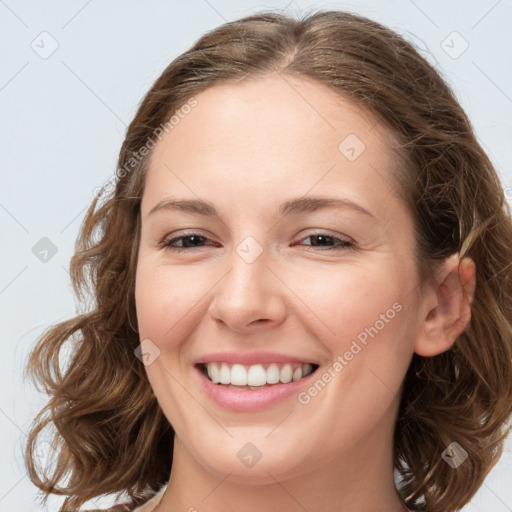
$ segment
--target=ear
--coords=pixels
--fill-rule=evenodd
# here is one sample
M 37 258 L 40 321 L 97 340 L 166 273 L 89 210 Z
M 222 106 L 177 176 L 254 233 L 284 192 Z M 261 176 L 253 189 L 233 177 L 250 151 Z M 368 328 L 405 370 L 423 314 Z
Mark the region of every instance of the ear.
M 428 285 L 423 295 L 422 304 L 422 318 L 418 337 L 414 349 L 419 356 L 431 357 L 450 349 L 457 338 L 467 327 L 471 318 L 471 306 L 474 296 L 476 281 L 476 270 L 474 262 L 469 258 L 459 259 L 459 254 L 454 254 L 445 260 L 436 273 L 434 285 Z

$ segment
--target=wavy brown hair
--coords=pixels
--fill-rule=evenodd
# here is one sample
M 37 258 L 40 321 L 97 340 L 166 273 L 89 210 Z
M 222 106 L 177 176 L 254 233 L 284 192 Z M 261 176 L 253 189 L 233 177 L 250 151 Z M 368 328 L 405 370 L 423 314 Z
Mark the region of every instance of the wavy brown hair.
M 446 83 L 411 44 L 389 29 L 364 17 L 337 11 L 316 11 L 297 19 L 268 11 L 228 23 L 206 34 L 168 66 L 147 93 L 127 131 L 120 153 L 114 187 L 93 200 L 81 228 L 71 266 L 72 283 L 83 310 L 78 315 L 45 331 L 32 351 L 25 371 L 51 398 L 33 422 L 24 457 L 32 482 L 44 492 L 67 496 L 60 510 L 74 512 L 87 500 L 105 494 L 126 493 L 139 505 L 166 483 L 170 474 L 174 434 L 153 393 L 142 364 L 133 354 L 139 343 L 134 288 L 140 230 L 140 206 L 150 151 L 141 151 L 159 136 L 171 115 L 206 88 L 222 82 L 236 82 L 273 72 L 316 80 L 368 110 L 389 127 L 389 148 L 399 156 L 394 174 L 396 186 L 414 217 L 417 267 L 422 280 L 429 280 L 438 264 L 456 252 L 475 261 L 477 282 L 470 324 L 451 349 L 430 359 L 414 355 L 405 378 L 395 433 L 395 467 L 400 474 L 399 492 L 407 507 L 432 512 L 452 512 L 468 503 L 500 456 L 512 409 L 512 219 L 497 173 L 477 141 L 469 120 Z M 49 475 L 33 462 L 38 439 L 46 427 L 54 427 L 54 463 Z M 451 442 L 458 442 L 469 455 L 455 471 L 440 456 Z M 72 351 L 65 371 L 59 366 L 59 354 L 67 341 Z

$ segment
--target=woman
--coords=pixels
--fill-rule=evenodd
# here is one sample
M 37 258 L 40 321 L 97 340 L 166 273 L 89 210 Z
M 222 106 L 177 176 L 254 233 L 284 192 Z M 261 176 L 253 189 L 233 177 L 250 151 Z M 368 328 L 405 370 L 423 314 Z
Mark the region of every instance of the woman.
M 94 307 L 46 332 L 32 352 L 27 370 L 47 388 L 52 399 L 36 419 L 27 445 L 26 462 L 32 481 L 46 493 L 67 495 L 61 511 L 75 511 L 90 498 L 109 493 L 127 493 L 131 500 L 111 510 L 167 511 L 190 510 L 456 511 L 469 502 L 500 455 L 512 406 L 512 219 L 497 175 L 475 137 L 468 119 L 443 80 L 407 42 L 383 26 L 353 14 L 331 11 L 312 14 L 299 21 L 272 12 L 251 16 L 213 30 L 170 64 L 147 94 L 127 132 L 120 155 L 114 190 L 106 183 L 104 204 L 93 201 L 83 225 L 71 267 L 75 290 L 82 299 L 89 286 L 95 300 Z M 57 430 L 53 474 L 41 476 L 32 459 L 38 436 L 53 421 Z M 67 339 L 76 342 L 68 369 L 59 374 L 58 351 Z

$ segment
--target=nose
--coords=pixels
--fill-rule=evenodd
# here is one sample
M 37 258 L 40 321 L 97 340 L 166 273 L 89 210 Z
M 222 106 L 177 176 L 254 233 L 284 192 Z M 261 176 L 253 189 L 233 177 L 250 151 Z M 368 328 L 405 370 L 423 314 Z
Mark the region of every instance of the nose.
M 277 326 L 283 322 L 286 316 L 286 288 L 276 266 L 272 265 L 264 250 L 253 262 L 248 262 L 233 249 L 230 259 L 230 269 L 214 288 L 214 296 L 208 310 L 209 315 L 217 322 L 237 332 L 246 334 L 264 329 Z

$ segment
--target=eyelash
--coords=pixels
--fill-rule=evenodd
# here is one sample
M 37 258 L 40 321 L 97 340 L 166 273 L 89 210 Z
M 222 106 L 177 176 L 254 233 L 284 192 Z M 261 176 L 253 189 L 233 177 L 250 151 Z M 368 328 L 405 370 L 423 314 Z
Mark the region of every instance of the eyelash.
M 326 233 L 320 232 L 318 233 L 314 233 L 307 236 L 300 240 L 304 240 L 313 237 L 325 237 L 333 240 L 336 245 L 328 247 L 316 246 L 308 246 L 314 248 L 318 248 L 322 251 L 335 250 L 351 250 L 355 249 L 355 243 L 333 236 Z M 160 245 L 165 249 L 178 253 L 195 249 L 199 249 L 204 246 L 188 247 L 173 246 L 172 244 L 179 240 L 188 238 L 197 237 L 204 240 L 208 240 L 208 238 L 196 233 L 192 233 L 164 240 Z

